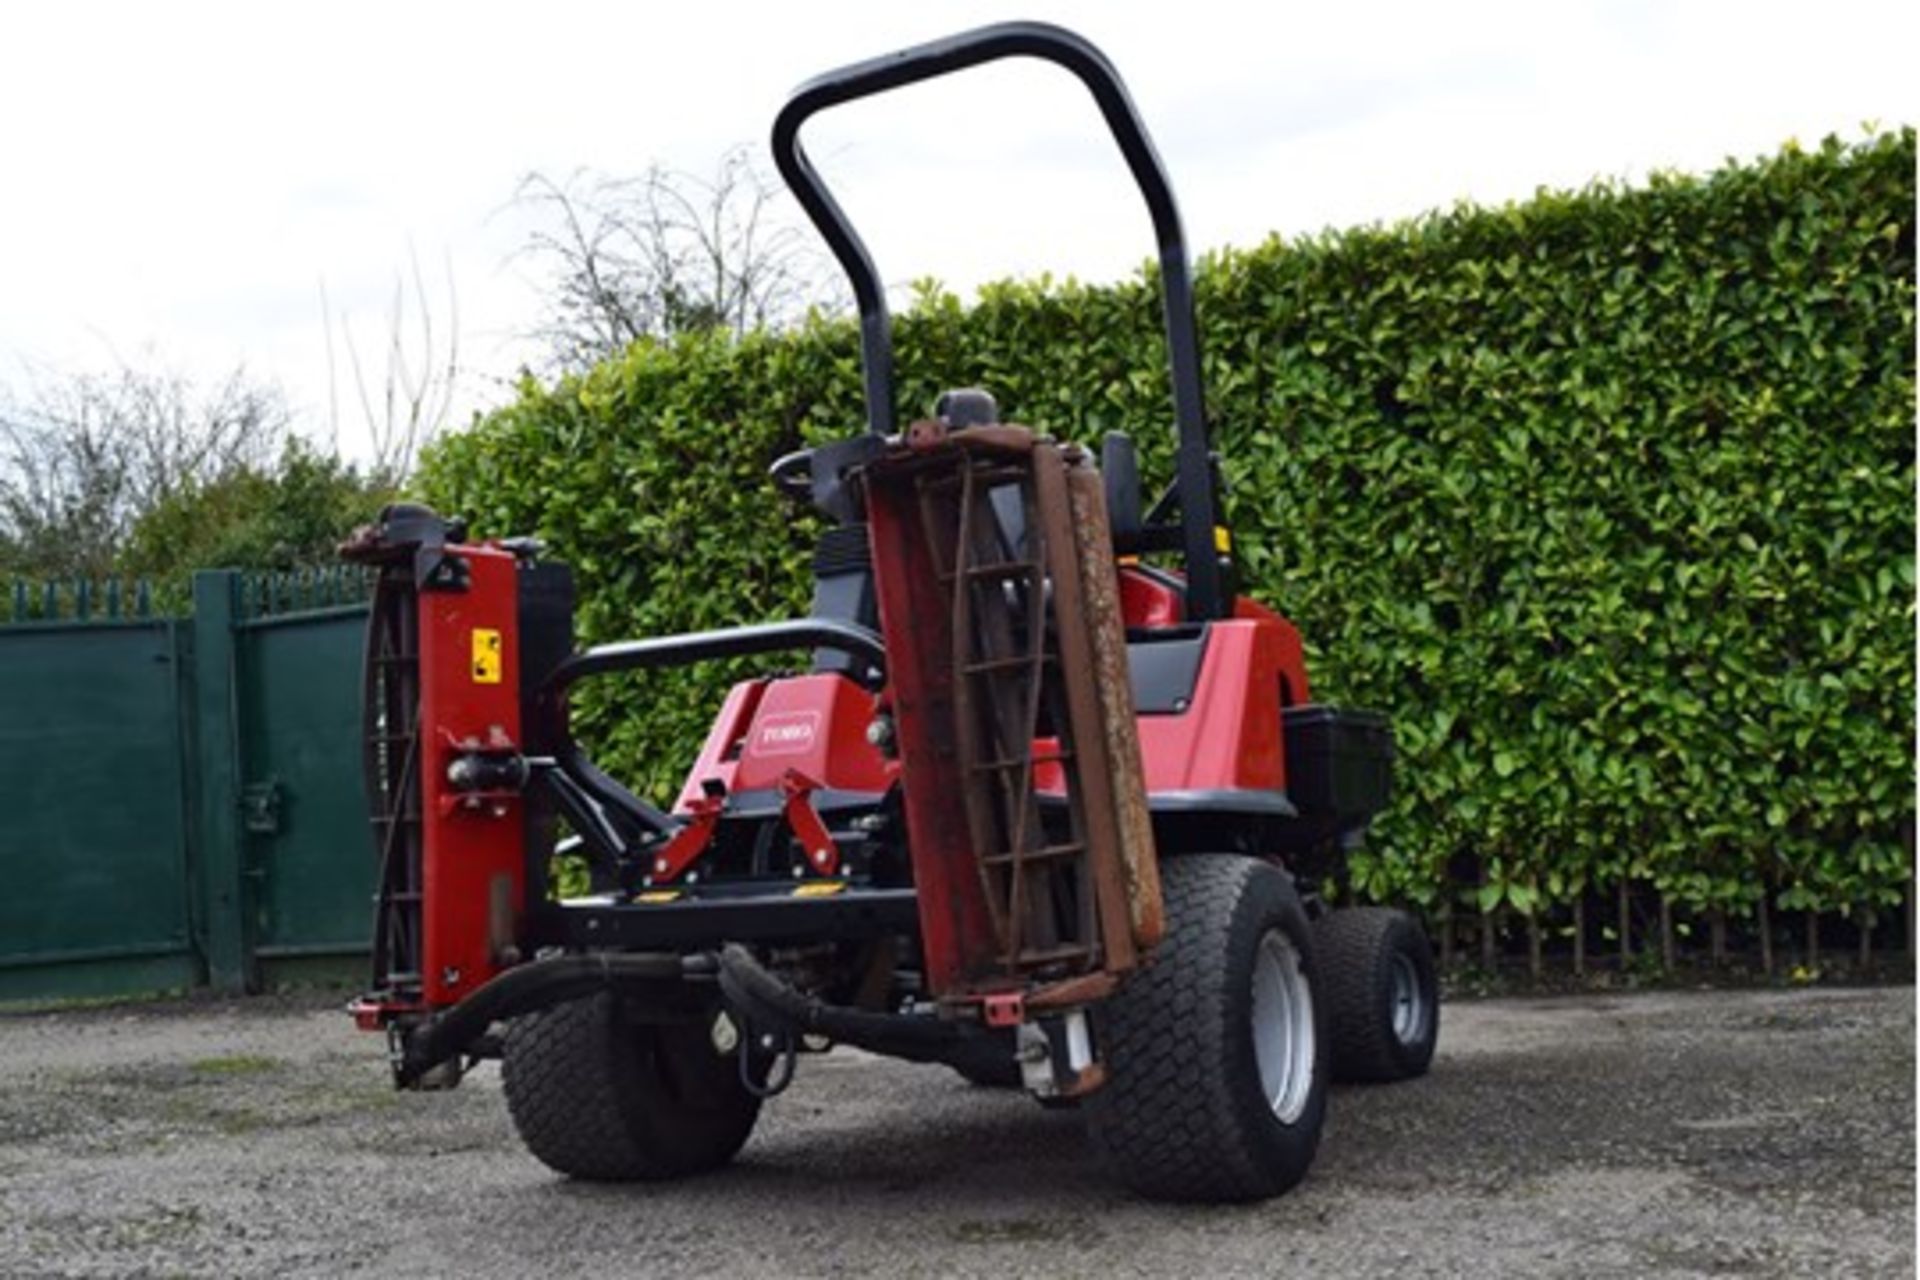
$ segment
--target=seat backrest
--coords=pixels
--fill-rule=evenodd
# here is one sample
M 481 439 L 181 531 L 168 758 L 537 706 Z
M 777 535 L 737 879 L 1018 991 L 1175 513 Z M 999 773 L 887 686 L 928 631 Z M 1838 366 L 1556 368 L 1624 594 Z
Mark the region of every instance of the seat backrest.
M 827 528 L 815 550 L 813 566 L 814 590 L 810 615 L 815 618 L 853 623 L 877 631 L 879 625 L 866 522 L 862 521 Z M 853 655 L 836 650 L 820 649 L 815 652 L 812 670 L 816 672 L 850 672 L 859 662 Z

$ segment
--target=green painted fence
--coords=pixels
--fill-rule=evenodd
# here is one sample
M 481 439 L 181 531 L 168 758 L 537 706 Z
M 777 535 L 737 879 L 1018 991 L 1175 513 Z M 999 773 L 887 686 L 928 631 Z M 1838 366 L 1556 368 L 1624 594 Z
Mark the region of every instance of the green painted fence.
M 249 578 L 223 571 L 196 574 L 189 616 L 155 618 L 144 587 L 15 584 L 0 601 L 0 832 L 0 1002 L 133 993 L 208 985 L 227 990 L 248 990 L 322 966 L 349 964 L 366 949 L 375 872 L 359 777 L 358 683 L 366 582 L 349 573 Z

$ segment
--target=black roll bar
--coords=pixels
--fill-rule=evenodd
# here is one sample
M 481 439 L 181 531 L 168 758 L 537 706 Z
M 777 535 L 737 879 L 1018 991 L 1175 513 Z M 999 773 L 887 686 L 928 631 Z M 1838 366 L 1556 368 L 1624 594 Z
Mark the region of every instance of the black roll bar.
M 867 666 L 850 674 L 858 682 L 873 690 L 884 686 L 886 654 L 881 636 L 864 626 L 826 619 L 803 619 L 610 643 L 578 652 L 557 665 L 544 682 L 538 697 L 551 703 L 578 679 L 612 672 L 685 665 L 707 660 L 810 648 L 834 649 L 865 660 Z
M 775 119 L 771 141 L 776 167 L 850 278 L 859 311 L 868 431 L 883 437 L 896 431 L 890 319 L 882 285 L 866 247 L 819 176 L 797 137 L 802 124 L 818 110 L 1007 57 L 1030 56 L 1053 62 L 1076 75 L 1089 90 L 1108 125 L 1149 208 L 1158 247 L 1178 444 L 1176 480 L 1182 517 L 1188 617 L 1197 622 L 1227 613 L 1220 557 L 1215 548 L 1216 496 L 1203 399 L 1190 267 L 1177 207 L 1164 167 L 1116 69 L 1092 43 L 1065 28 L 1038 22 L 1009 22 L 980 28 L 825 72 L 798 87 Z

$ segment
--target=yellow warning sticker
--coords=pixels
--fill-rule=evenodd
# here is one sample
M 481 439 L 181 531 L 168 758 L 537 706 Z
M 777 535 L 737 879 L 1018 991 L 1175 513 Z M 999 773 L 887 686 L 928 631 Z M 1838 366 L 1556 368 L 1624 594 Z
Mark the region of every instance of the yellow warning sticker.
M 503 681 L 502 636 L 498 629 L 473 628 L 471 642 L 473 682 L 479 684 L 498 684 Z
M 797 898 L 807 898 L 831 896 L 842 892 L 847 886 L 845 881 L 812 881 L 796 886 L 791 895 Z
M 1222 526 L 1216 526 L 1214 530 L 1214 540 L 1216 552 L 1222 554 L 1231 553 L 1232 545 L 1231 535 L 1228 529 Z

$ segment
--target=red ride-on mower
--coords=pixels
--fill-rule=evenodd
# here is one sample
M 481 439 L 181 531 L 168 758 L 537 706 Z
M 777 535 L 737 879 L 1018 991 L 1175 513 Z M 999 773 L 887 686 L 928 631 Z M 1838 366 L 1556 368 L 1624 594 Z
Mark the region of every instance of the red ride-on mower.
M 1323 884 L 1387 797 L 1391 743 L 1381 716 L 1312 703 L 1298 632 L 1278 613 L 1237 595 L 1202 405 L 1189 264 L 1168 179 L 1117 74 L 1086 40 L 1050 26 L 1008 23 L 821 75 L 792 96 L 772 131 L 777 166 L 851 278 L 859 307 L 868 418 L 864 435 L 778 459 L 772 485 L 833 521 L 816 550 L 814 605 L 808 618 L 574 650 L 571 575 L 526 540 L 468 542 L 460 525 L 419 507 L 392 506 L 346 552 L 380 568 L 366 663 L 367 775 L 381 863 L 372 991 L 353 1006 L 362 1026 L 386 1031 L 401 1087 L 447 1086 L 476 1060 L 499 1056 L 513 1123 L 538 1159 L 576 1178 L 637 1180 L 695 1173 L 727 1163 L 803 1055 L 841 1044 L 928 1063 L 1083 1111 L 1096 1146 L 1122 1181 L 1153 1197 L 1231 1200 L 1273 1196 L 1301 1179 L 1316 1151 L 1330 1078 L 1393 1080 L 1426 1070 L 1438 1030 L 1434 967 L 1418 925 L 1396 911 L 1327 909 L 1299 887 Z M 818 109 L 1015 54 L 1054 61 L 1088 86 L 1146 199 L 1158 238 L 1178 445 L 1174 484 L 1147 509 L 1128 436 L 1107 435 L 1100 456 L 1002 422 L 986 392 L 950 391 L 931 418 L 896 429 L 888 309 L 871 259 L 801 149 L 799 127 Z M 735 685 L 671 809 L 659 810 L 593 764 L 569 735 L 568 691 L 604 673 L 778 652 L 811 654 L 808 667 Z M 562 828 L 592 876 L 586 896 L 558 898 L 550 869 Z

